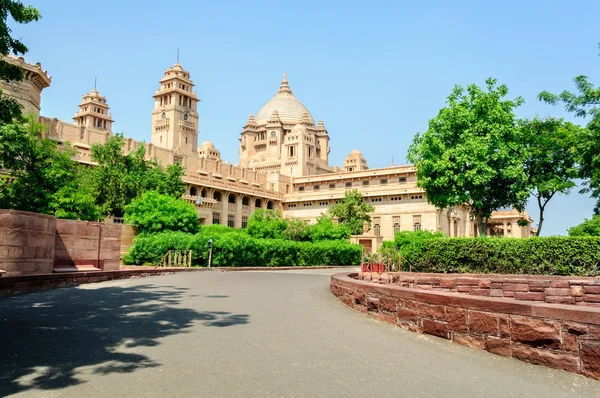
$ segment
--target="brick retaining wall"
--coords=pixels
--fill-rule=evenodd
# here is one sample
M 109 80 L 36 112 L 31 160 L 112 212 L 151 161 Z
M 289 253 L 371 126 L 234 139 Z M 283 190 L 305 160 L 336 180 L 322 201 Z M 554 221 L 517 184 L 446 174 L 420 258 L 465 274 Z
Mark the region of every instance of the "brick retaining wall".
M 181 272 L 195 272 L 207 270 L 204 268 L 163 268 L 151 269 L 145 268 L 143 269 L 133 269 L 114 271 L 81 272 L 69 273 L 60 273 L 33 275 L 5 277 L 0 278 L 0 298 L 9 296 L 15 294 L 28 293 L 37 291 L 77 285 L 88 283 L 94 283 L 111 280 L 120 279 L 124 279 L 169 274 Z
M 391 283 L 402 287 L 451 292 L 470 295 L 490 297 L 503 297 L 518 300 L 577 305 L 600 306 L 600 277 L 589 278 L 562 276 L 530 275 L 453 274 L 417 273 L 359 273 L 358 279 L 369 281 L 373 279 L 378 283 Z
M 583 374 L 600 380 L 600 308 L 595 307 L 520 301 L 509 298 L 487 297 L 405 287 L 392 284 L 379 284 L 355 279 L 358 275 L 344 273 L 331 276 L 331 291 L 346 305 L 381 320 L 415 332 L 433 335 L 464 345 L 531 363 Z
M 51 273 L 54 266 L 91 265 L 104 270 L 118 270 L 120 262 L 121 230 L 121 224 L 103 223 L 58 219 L 52 216 L 37 213 L 0 209 L 0 270 L 6 271 L 5 276 L 13 276 Z
M 0 269 L 6 271 L 5 276 L 26 274 L 47 273 L 52 272 L 54 252 L 56 221 L 55 217 L 36 213 L 0 209 Z

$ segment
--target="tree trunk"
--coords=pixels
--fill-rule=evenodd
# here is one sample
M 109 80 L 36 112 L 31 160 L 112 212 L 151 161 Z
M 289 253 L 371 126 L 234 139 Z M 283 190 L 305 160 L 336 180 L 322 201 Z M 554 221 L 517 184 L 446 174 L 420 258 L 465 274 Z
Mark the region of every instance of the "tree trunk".
M 479 210 L 475 212 L 476 220 L 477 220 L 478 234 L 481 238 L 487 236 L 486 230 L 487 224 L 486 220 L 483 218 L 481 210 Z
M 544 218 L 544 213 L 545 207 L 549 200 L 550 199 L 546 200 L 542 205 L 541 197 L 537 195 L 537 199 L 539 208 L 539 219 L 538 228 L 536 232 L 536 236 L 540 236 L 540 235 L 542 229 Z M 551 195 L 550 198 L 552 197 Z

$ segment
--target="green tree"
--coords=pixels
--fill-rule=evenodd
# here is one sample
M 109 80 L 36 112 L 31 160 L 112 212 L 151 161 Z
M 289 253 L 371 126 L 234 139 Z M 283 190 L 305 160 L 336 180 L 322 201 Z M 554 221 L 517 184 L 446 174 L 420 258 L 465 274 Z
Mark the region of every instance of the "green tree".
M 486 82 L 487 91 L 471 83 L 466 89 L 457 85 L 448 97 L 447 106 L 441 109 L 436 117 L 430 120 L 428 129 L 425 133 L 416 135 L 409 149 L 407 158 L 416 165 L 417 184 L 425 190 L 428 202 L 441 209 L 466 204 L 470 205 L 472 215 L 477 221 L 479 235 L 485 236 L 487 221 L 494 210 L 508 207 L 523 208 L 528 198 L 527 179 L 523 169 L 524 149 L 521 144 L 514 111 L 524 101 L 519 97 L 513 100 L 504 99 L 508 94 L 508 88 L 504 85 L 496 86 L 496 79 L 488 78 Z
M 42 132 L 45 128 L 30 115 L 25 124 L 16 123 L 0 125 L 0 167 L 9 171 L 9 178 L 0 180 L 0 207 L 55 215 L 62 218 L 97 219 L 98 213 L 94 205 L 92 193 L 89 187 L 80 187 L 78 181 L 82 171 L 80 166 L 71 160 L 76 151 L 69 147 L 59 149 L 55 142 L 41 138 Z
M 263 238 L 284 239 L 284 232 L 287 227 L 287 222 L 283 219 L 278 211 L 260 209 L 256 209 L 249 218 L 247 228 L 246 230 L 249 235 L 255 238 Z
M 337 217 L 340 224 L 346 225 L 353 235 L 362 234 L 362 225 L 366 222 L 370 224 L 371 219 L 368 213 L 372 212 L 376 209 L 371 205 L 364 202 L 362 196 L 357 189 L 345 191 L 345 197 L 339 202 L 329 208 L 328 213 L 333 217 Z
M 53 213 L 57 218 L 68 219 L 74 219 L 94 221 L 100 221 L 103 217 L 100 207 L 96 205 L 96 190 L 92 172 L 85 166 L 75 163 L 75 167 L 74 178 L 57 191 L 49 205 Z
M 594 215 L 591 219 L 587 219 L 582 223 L 576 226 L 569 228 L 568 231 L 569 236 L 575 236 L 579 237 L 584 236 L 600 236 L 600 216 Z
M 26 24 L 30 22 L 39 20 L 41 16 L 38 10 L 31 6 L 25 6 L 20 1 L 10 0 L 0 0 L 0 55 L 6 56 L 10 54 L 19 55 L 24 55 L 28 50 L 24 43 L 19 40 L 12 37 L 12 30 L 7 24 L 9 15 L 14 22 L 20 24 Z M 21 111 L 22 107 L 17 101 L 11 98 L 6 98 L 2 96 L 2 90 L 0 90 L 0 124 L 10 123 L 15 119 L 20 119 L 22 116 Z M 21 68 L 0 58 L 0 79 L 7 81 L 22 81 L 24 74 Z
M 91 150 L 91 158 L 99 164 L 94 169 L 95 180 L 97 189 L 97 203 L 101 208 L 103 214 L 107 216 L 114 216 L 119 217 L 123 216 L 125 206 L 145 192 L 151 190 L 155 190 L 162 194 L 179 197 L 185 192 L 185 186 L 182 180 L 183 168 L 178 164 L 170 165 L 165 169 L 154 159 L 149 160 L 145 159 L 145 146 L 140 146 L 127 154 L 123 153 L 124 140 L 122 134 L 116 134 L 108 139 L 105 144 L 93 144 Z
M 330 215 L 323 214 L 317 218 L 317 222 L 314 224 L 309 226 L 308 233 L 310 240 L 314 242 L 326 240 L 344 240 L 349 238 L 351 234 L 348 226 L 344 224 L 335 225 Z
M 296 241 L 306 241 L 310 240 L 309 230 L 310 226 L 308 225 L 306 221 L 293 217 L 295 218 L 289 218 L 285 220 L 287 225 L 283 232 L 283 235 L 286 239 Z
M 532 120 L 520 120 L 520 127 L 527 156 L 524 163 L 525 172 L 528 178 L 528 183 L 531 194 L 535 197 L 538 205 L 539 213 L 537 235 L 541 234 L 544 218 L 544 211 L 549 201 L 558 193 L 567 194 L 576 185 L 574 181 L 577 175 L 576 160 L 577 155 L 576 142 L 579 127 L 563 120 L 549 117 L 544 119 L 536 118 Z
M 575 77 L 574 81 L 577 94 L 566 90 L 559 94 L 553 94 L 547 91 L 540 93 L 538 97 L 541 101 L 554 105 L 563 104 L 568 112 L 574 113 L 576 117 L 589 118 L 586 130 L 582 130 L 577 139 L 578 143 L 577 148 L 579 155 L 578 161 L 579 165 L 579 177 L 583 179 L 583 186 L 579 193 L 588 193 L 597 201 L 593 212 L 600 215 L 600 86 L 595 87 L 585 75 Z
M 198 232 L 200 226 L 198 216 L 193 205 L 179 198 L 161 194 L 155 191 L 147 191 L 140 197 L 134 200 L 129 204 L 125 206 L 125 220 L 134 226 L 138 232 L 145 233 L 157 233 L 165 231 L 178 231 L 190 233 L 194 233 Z

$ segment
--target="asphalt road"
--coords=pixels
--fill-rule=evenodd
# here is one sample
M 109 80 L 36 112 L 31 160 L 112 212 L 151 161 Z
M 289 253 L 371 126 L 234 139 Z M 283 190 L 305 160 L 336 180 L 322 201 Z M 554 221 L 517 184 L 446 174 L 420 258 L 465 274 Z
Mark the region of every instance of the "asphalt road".
M 241 272 L 199 272 L 99 283 L 0 299 L 0 396 L 70 397 L 433 397 L 519 397 L 600 396 L 600 382 L 577 375 L 533 365 L 460 346 L 438 338 L 411 333 L 377 321 L 344 306 L 328 291 L 329 276 L 334 270 L 311 270 L 307 271 Z

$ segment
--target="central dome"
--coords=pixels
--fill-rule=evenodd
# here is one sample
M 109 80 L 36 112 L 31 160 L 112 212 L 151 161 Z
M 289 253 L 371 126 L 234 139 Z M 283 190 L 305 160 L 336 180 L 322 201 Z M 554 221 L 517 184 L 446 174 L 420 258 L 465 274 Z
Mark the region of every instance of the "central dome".
M 298 100 L 294 96 L 288 84 L 285 73 L 280 87 L 276 95 L 263 106 L 258 112 L 255 120 L 257 124 L 266 124 L 268 120 L 276 109 L 280 119 L 283 124 L 292 124 L 294 125 L 302 122 L 303 115 L 307 113 L 311 123 L 314 124 L 314 120 L 306 107 Z

